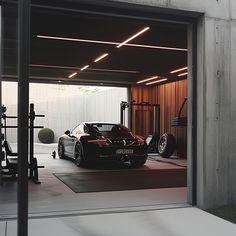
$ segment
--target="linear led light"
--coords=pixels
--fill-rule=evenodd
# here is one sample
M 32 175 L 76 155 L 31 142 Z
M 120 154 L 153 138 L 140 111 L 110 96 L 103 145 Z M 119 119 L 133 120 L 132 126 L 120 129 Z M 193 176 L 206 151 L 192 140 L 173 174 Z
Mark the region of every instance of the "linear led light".
M 143 33 L 150 29 L 150 27 L 146 27 L 140 31 L 126 40 L 115 47 L 120 48 L 121 47 L 128 42 L 137 37 Z
M 37 35 L 36 37 L 44 39 L 58 40 L 67 41 L 79 42 L 92 43 L 103 44 L 114 45 L 118 45 L 121 43 L 107 41 L 93 40 L 87 39 L 71 38 L 59 37 L 49 36 L 41 35 Z M 145 48 L 156 49 L 170 50 L 179 51 L 183 51 L 187 52 L 188 50 L 184 48 L 169 47 L 161 46 L 151 45 L 133 44 L 126 44 L 126 46 L 137 47 Z
M 109 55 L 108 53 L 104 53 L 104 54 L 95 59 L 94 62 L 97 62 L 101 60 Z
M 87 65 L 83 67 L 79 70 L 82 71 L 88 68 L 90 66 L 88 65 Z
M 188 67 L 184 67 L 176 70 L 174 70 L 169 73 L 173 73 L 171 74 L 175 73 L 186 70 L 187 68 L 188 70 Z
M 184 76 L 188 74 L 188 72 L 184 72 L 186 73 L 178 74 L 179 77 Z
M 149 85 L 162 82 L 167 80 L 167 78 L 163 79 L 151 82 L 145 84 L 148 85 Z
M 137 84 L 143 83 L 151 80 L 159 78 L 157 77 L 159 76 L 154 76 L 149 78 L 148 78 L 137 82 Z
M 67 66 L 53 65 L 37 64 L 30 64 L 31 67 L 35 67 L 50 68 L 63 69 L 76 70 L 80 70 L 80 68 L 79 67 Z M 107 69 L 99 68 L 101 69 L 94 68 L 90 68 L 91 71 L 103 71 L 108 72 L 125 73 L 129 73 L 136 74 L 140 72 L 137 71 L 123 70 Z
M 71 78 L 75 76 L 76 74 L 77 76 L 77 72 L 76 72 L 72 73 L 72 74 L 67 77 L 70 78 Z

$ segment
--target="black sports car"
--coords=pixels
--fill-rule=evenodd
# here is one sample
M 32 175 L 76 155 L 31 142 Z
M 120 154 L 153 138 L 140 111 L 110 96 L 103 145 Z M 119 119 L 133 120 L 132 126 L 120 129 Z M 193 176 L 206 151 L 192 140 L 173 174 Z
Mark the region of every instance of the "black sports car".
M 129 162 L 135 167 L 142 166 L 146 162 L 147 158 L 147 145 L 144 139 L 139 136 L 132 134 L 130 130 L 124 126 L 119 124 L 108 123 L 102 122 L 84 122 L 79 125 L 71 132 L 69 130 L 63 135 L 59 138 L 58 147 L 58 154 L 60 158 L 69 157 L 75 159 L 76 164 L 81 167 L 87 163 L 101 160 L 125 162 Z

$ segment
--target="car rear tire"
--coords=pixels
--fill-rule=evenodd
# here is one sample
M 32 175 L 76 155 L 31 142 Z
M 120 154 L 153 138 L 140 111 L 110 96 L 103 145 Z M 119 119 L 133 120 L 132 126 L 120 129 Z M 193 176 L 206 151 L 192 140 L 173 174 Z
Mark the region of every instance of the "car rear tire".
M 176 145 L 175 137 L 171 134 L 167 133 L 164 133 L 160 138 L 158 142 L 158 151 L 161 156 L 166 158 L 170 157 L 173 153 L 175 149 Z
M 58 145 L 58 155 L 60 159 L 65 159 L 64 148 L 62 141 L 63 140 L 59 140 Z
M 79 142 L 77 142 L 75 146 L 75 152 L 74 156 L 76 165 L 80 167 L 84 167 L 85 165 L 84 155 L 83 150 L 82 144 Z

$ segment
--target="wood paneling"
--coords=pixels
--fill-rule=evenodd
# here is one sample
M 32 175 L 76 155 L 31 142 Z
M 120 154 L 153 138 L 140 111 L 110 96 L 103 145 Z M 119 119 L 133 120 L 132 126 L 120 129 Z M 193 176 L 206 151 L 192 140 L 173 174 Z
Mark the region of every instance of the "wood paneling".
M 166 133 L 166 132 L 171 133 L 175 136 L 177 144 L 177 155 L 182 158 L 186 158 L 187 150 L 187 127 L 172 127 L 171 122 L 173 117 L 176 117 L 183 102 L 185 97 L 187 97 L 187 80 L 182 80 L 175 82 L 166 84 L 154 87 L 139 87 L 133 86 L 131 90 L 132 96 L 132 100 L 135 100 L 137 102 L 149 102 L 156 103 L 160 104 L 160 126 L 161 134 Z M 135 133 L 138 130 L 140 135 L 146 136 L 148 131 L 150 131 L 153 124 L 153 117 L 150 118 L 148 122 L 146 118 L 145 124 L 141 124 L 139 116 L 139 122 L 136 118 L 136 110 L 142 110 L 140 109 L 150 110 L 150 108 L 142 108 L 134 107 L 133 112 L 133 125 L 132 129 Z M 182 111 L 181 116 L 186 116 L 187 112 L 187 105 L 185 105 Z
M 146 138 L 150 133 L 153 127 L 153 115 L 152 108 L 144 106 L 133 106 L 132 123 L 132 131 L 137 134 L 145 137 Z M 132 88 L 131 91 L 131 98 L 137 102 L 152 102 L 153 100 L 153 95 L 152 91 L 153 90 L 148 87 L 146 87 L 141 89 L 137 88 Z

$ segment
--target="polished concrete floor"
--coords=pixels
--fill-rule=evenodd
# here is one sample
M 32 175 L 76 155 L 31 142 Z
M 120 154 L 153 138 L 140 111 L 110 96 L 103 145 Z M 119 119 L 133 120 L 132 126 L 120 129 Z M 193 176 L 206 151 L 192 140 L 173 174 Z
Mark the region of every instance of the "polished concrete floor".
M 93 168 L 81 169 L 75 166 L 72 162 L 67 160 L 53 159 L 49 154 L 57 147 L 54 145 L 50 145 L 45 148 L 38 145 L 36 149 L 39 164 L 45 165 L 45 169 L 40 169 L 40 175 L 41 185 L 36 185 L 29 181 L 29 236 L 55 235 L 60 236 L 134 236 L 208 236 L 221 236 L 223 235 L 232 236 L 236 235 L 236 225 L 228 222 L 203 211 L 197 208 L 191 207 L 187 204 L 187 193 L 186 188 L 170 188 L 124 191 L 84 193 L 75 193 L 55 177 L 52 173 L 56 173 L 86 171 L 110 171 L 109 168 Z M 16 192 L 17 190 L 16 181 L 5 181 L 0 188 L 0 236 L 17 236 L 16 206 Z M 142 169 L 149 170 L 171 168 L 185 168 L 186 164 L 186 160 L 180 160 L 175 158 L 166 160 L 153 154 Z M 130 171 L 135 171 L 135 169 L 130 169 Z
M 116 169 L 116 166 L 112 166 L 83 168 L 78 168 L 71 160 L 62 160 L 57 157 L 54 160 L 51 156 L 52 151 L 56 149 L 56 145 L 35 145 L 35 150 L 39 165 L 45 165 L 45 169 L 39 169 L 40 179 L 41 183 L 39 186 L 29 181 L 29 212 L 30 216 L 40 216 L 40 217 L 56 215 L 70 215 L 83 214 L 102 211 L 111 212 L 116 212 L 149 209 L 156 209 L 174 207 L 187 205 L 187 197 L 186 188 L 172 188 L 152 189 L 125 191 L 96 192 L 88 193 L 75 193 L 53 175 L 52 173 L 67 173 L 93 171 L 108 171 Z M 17 208 L 16 199 L 17 185 L 16 181 L 7 180 L 0 188 L 0 219 L 11 219 L 16 217 L 16 212 Z M 171 168 L 183 168 L 186 164 L 186 160 L 180 160 L 175 158 L 166 160 L 155 155 L 153 155 L 141 169 L 148 170 Z M 129 171 L 136 171 L 136 169 L 129 169 Z
M 119 213 L 108 213 L 65 217 L 33 219 L 29 220 L 29 236 L 55 235 L 58 236 L 125 236 L 236 236 L 236 225 L 198 209 L 191 207 L 185 208 L 145 211 Z M 17 236 L 17 222 L 15 221 L 8 221 L 0 222 L 0 236 Z

